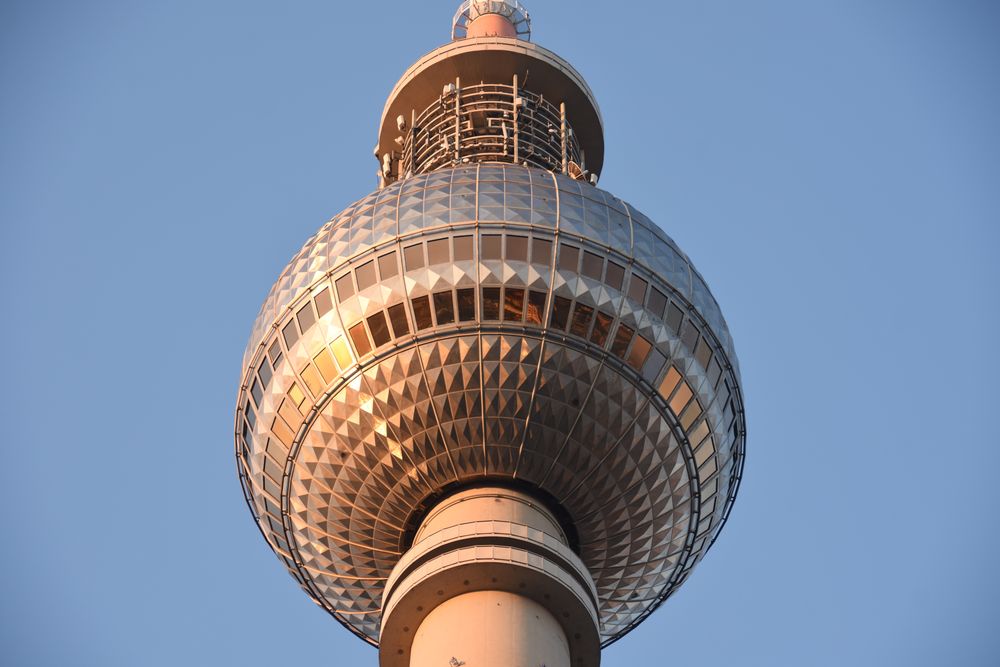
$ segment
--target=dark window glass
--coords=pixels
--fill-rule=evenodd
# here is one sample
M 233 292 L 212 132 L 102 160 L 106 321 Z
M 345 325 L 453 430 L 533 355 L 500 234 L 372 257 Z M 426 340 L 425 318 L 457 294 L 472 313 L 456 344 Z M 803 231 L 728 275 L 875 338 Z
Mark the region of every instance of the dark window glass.
M 683 317 L 683 313 L 679 307 L 673 303 L 670 303 L 668 309 L 666 321 L 669 327 L 673 330 L 675 334 L 678 333 L 680 328 Z
M 271 362 L 272 368 L 277 368 L 282 359 L 282 354 L 279 342 L 275 340 L 270 347 L 268 352 Z
M 301 331 L 304 332 L 308 331 L 311 326 L 315 323 L 315 315 L 311 303 L 307 303 L 304 307 L 299 310 L 296 315 Z
M 499 320 L 500 315 L 499 311 L 500 307 L 500 288 L 496 287 L 482 287 L 482 318 L 484 321 L 491 320 Z
M 485 260 L 497 260 L 501 259 L 501 237 L 498 235 L 484 235 L 482 239 L 481 258 Z
M 450 253 L 449 248 L 450 238 L 431 240 L 427 243 L 428 261 L 428 265 L 434 265 L 448 263 L 450 260 Z
M 656 380 L 656 376 L 660 374 L 660 370 L 668 359 L 658 350 L 654 348 L 642 369 L 642 375 L 650 384 Z
M 593 308 L 580 303 L 576 303 L 574 309 L 570 329 L 570 333 L 584 338 L 587 336 L 590 326 L 594 311 Z
M 329 289 L 325 288 L 316 295 L 315 300 L 318 316 L 322 317 L 332 309 L 332 301 Z
M 390 341 L 391 337 L 386 319 L 384 313 L 378 312 L 366 318 L 376 347 L 382 346 Z
M 641 371 L 643 377 L 652 384 L 655 381 L 666 360 L 665 356 L 654 348 L 648 358 Z
M 409 334 L 409 326 L 406 315 L 404 303 L 400 303 L 389 307 L 388 311 L 390 320 L 395 338 Z
M 602 347 L 607 340 L 611 325 L 613 321 L 613 317 L 603 312 L 597 312 L 596 321 L 590 339 L 594 343 Z
M 423 248 L 422 244 L 418 243 L 404 248 L 404 257 L 405 269 L 409 271 L 418 269 L 424 267 L 424 261 Z
M 545 307 L 546 293 L 535 291 L 530 291 L 528 297 L 528 306 L 526 312 L 526 321 L 531 324 L 541 325 Z
M 269 383 L 272 377 L 272 368 L 267 358 L 263 358 L 258 373 L 262 384 L 265 388 Z
M 504 313 L 503 317 L 504 321 L 521 321 L 523 313 L 524 299 L 524 289 L 505 288 L 504 292 Z
M 369 340 L 363 323 L 360 322 L 349 329 L 349 333 L 357 351 L 359 357 L 363 356 L 371 351 L 371 345 Z
M 603 257 L 585 250 L 583 260 L 582 273 L 586 276 L 597 280 L 601 280 L 603 271 Z
M 426 296 L 420 296 L 411 300 L 416 328 L 419 331 L 433 326 L 429 298 Z
M 552 242 L 546 239 L 532 238 L 531 262 L 538 264 L 543 264 L 547 265 L 551 263 L 551 252 Z
M 634 334 L 634 330 L 622 324 L 617 329 L 611 348 L 611 352 L 617 356 L 623 357 Z
M 506 259 L 514 261 L 527 261 L 527 237 L 519 236 L 508 236 L 506 240 L 507 242 L 507 250 Z
M 695 357 L 704 369 L 708 369 L 712 354 L 712 351 L 710 345 L 706 339 L 702 336 L 699 340 L 695 353 Z
M 647 307 L 656 317 L 661 318 L 663 317 L 663 312 L 667 302 L 666 296 L 654 287 L 651 291 Z
M 398 273 L 398 269 L 395 250 L 378 258 L 378 268 L 381 279 L 384 280 L 397 275 Z
M 633 274 L 631 277 L 627 295 L 634 301 L 640 304 L 644 304 L 644 299 L 647 286 L 647 282 L 638 276 Z
M 641 370 L 651 348 L 651 343 L 644 338 L 640 336 L 636 337 L 628 356 L 627 363 L 637 371 Z
M 560 248 L 558 269 L 576 272 L 578 270 L 579 254 L 579 249 L 575 247 L 561 244 Z
M 245 405 L 244 411 L 245 417 L 249 423 L 251 429 L 255 428 L 256 424 L 256 416 L 251 404 L 248 400 Z
M 698 340 L 699 332 L 691 320 L 688 319 L 681 334 L 681 340 L 689 350 L 693 351 Z
M 552 309 L 552 313 L 549 326 L 561 330 L 565 330 L 568 320 L 570 310 L 571 300 L 555 295 Z
M 282 332 L 286 345 L 286 347 L 290 349 L 295 343 L 298 340 L 299 334 L 294 320 L 291 320 L 283 327 Z
M 433 296 L 436 320 L 438 325 L 449 324 L 454 322 L 454 303 L 453 296 L 451 291 L 437 292 Z
M 473 260 L 473 236 L 460 236 L 454 238 L 454 261 Z
M 458 313 L 459 321 L 473 321 L 476 319 L 475 298 L 475 290 L 472 288 L 457 289 Z
M 717 359 L 713 359 L 709 367 L 708 371 L 710 382 L 713 387 L 716 386 L 721 375 L 721 367 Z
M 377 280 L 374 261 L 370 261 L 356 268 L 355 273 L 357 283 L 358 291 L 362 291 L 376 284 Z
M 335 281 L 335 284 L 339 301 L 343 302 L 354 295 L 354 289 L 352 275 L 348 273 Z
M 261 385 L 259 381 L 255 379 L 251 388 L 251 394 L 254 400 L 254 404 L 259 407 L 262 399 L 262 395 L 263 391 Z
M 609 260 L 606 273 L 605 283 L 615 289 L 620 290 L 624 279 L 624 268 L 616 263 Z

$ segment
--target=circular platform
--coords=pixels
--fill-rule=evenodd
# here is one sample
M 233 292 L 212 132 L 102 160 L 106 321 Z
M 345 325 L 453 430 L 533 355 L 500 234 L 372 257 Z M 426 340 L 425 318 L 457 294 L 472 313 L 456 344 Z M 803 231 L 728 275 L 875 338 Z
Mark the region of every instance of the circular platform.
M 553 104 L 565 103 L 576 140 L 585 153 L 587 170 L 599 176 L 603 167 L 605 149 L 602 118 L 595 98 L 585 80 L 569 63 L 553 52 L 536 44 L 515 38 L 493 37 L 480 37 L 457 40 L 444 45 L 425 55 L 404 72 L 388 96 L 379 125 L 378 143 L 374 152 L 377 158 L 397 150 L 396 137 L 401 136 L 396 119 L 401 116 L 408 122 L 413 112 L 419 113 L 440 99 L 442 87 L 459 80 L 464 85 L 510 83 L 515 73 L 519 78 L 519 86 Z

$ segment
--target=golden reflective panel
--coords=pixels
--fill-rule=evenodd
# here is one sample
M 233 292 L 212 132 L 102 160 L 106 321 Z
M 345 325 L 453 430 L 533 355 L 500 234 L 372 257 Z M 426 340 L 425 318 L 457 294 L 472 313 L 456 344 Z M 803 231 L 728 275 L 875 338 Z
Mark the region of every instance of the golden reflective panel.
M 347 368 L 352 365 L 353 361 L 350 351 L 343 337 L 339 337 L 330 344 L 338 364 L 342 370 Z

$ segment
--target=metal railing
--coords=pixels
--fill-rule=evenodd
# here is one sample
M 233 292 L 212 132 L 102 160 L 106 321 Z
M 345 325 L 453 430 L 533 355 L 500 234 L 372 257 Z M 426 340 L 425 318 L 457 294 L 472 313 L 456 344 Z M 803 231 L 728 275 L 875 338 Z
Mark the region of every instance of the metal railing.
M 402 135 L 397 140 L 401 147 L 395 171 L 396 177 L 406 177 L 464 163 L 483 162 L 508 162 L 581 176 L 585 173 L 584 156 L 566 116 L 565 105 L 554 103 L 519 87 L 515 76 L 512 85 L 482 84 L 462 87 L 459 81 L 445 85 L 440 98 L 419 113 L 411 112 L 411 119 L 397 118 L 397 125 Z

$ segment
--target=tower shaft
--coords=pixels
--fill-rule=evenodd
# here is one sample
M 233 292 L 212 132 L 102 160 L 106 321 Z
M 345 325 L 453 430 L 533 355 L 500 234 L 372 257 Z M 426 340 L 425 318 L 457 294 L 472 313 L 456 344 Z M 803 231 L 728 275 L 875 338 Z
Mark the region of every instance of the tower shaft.
M 528 597 L 502 591 L 480 591 L 460 595 L 436 607 L 417 629 L 411 651 L 410 667 L 435 667 L 449 665 L 481 665 L 485 667 L 571 667 L 568 641 L 561 625 L 549 610 Z
M 464 664 L 480 667 L 562 667 L 599 665 L 600 655 L 596 593 L 590 573 L 569 547 L 564 532 L 553 515 L 529 494 L 498 487 L 479 487 L 457 493 L 440 502 L 423 521 L 412 546 L 393 571 L 386 585 L 380 647 L 381 667 L 435 667 Z

